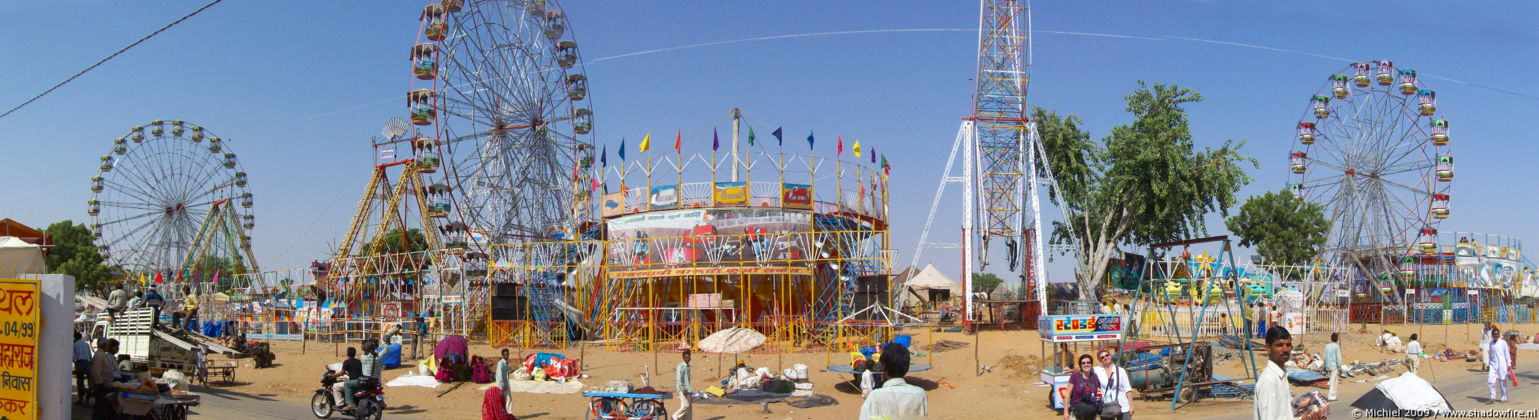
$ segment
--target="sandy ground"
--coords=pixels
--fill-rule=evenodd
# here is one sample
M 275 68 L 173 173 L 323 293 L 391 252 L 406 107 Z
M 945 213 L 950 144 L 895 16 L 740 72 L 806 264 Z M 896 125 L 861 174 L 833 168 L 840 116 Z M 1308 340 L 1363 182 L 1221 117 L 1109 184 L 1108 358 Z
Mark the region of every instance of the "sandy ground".
M 968 343 L 961 349 L 918 355 L 915 362 L 933 364 L 936 369 L 912 374 L 912 382 L 928 390 L 929 408 L 932 418 L 1044 418 L 1057 415 L 1046 407 L 1049 388 L 1041 387 L 1035 369 L 1040 366 L 1042 348 L 1034 331 L 985 331 L 980 334 L 935 333 L 930 337 L 917 330 L 916 347 L 946 340 Z M 839 405 L 799 410 L 781 403 L 769 404 L 772 414 L 761 414 L 759 404 L 719 405 L 696 405 L 696 418 L 829 419 L 857 417 L 862 400 L 857 390 L 848 386 L 849 377 L 826 371 L 829 360 L 840 362 L 843 356 L 823 353 L 753 354 L 740 356 L 751 366 L 766 366 L 777 372 L 798 362 L 809 366 L 816 392 L 837 398 Z M 249 359 L 240 361 L 236 384 L 215 384 L 218 391 L 258 395 L 282 401 L 305 403 L 318 385 L 325 364 L 339 361 L 341 352 L 331 343 L 308 343 L 276 342 L 273 349 L 278 355 L 275 368 L 252 369 Z M 641 373 L 651 368 L 654 387 L 673 389 L 672 367 L 680 361 L 677 354 L 607 352 L 592 344 L 585 350 L 556 351 L 572 358 L 583 355 L 583 372 L 593 377 L 582 381 L 591 388 L 612 380 L 629 380 L 639 386 Z M 436 389 L 413 387 L 387 388 L 387 396 L 391 409 L 387 414 L 423 418 L 478 418 L 482 394 L 477 383 L 459 386 L 441 385 Z M 1138 418 L 1220 417 L 1251 409 L 1251 400 L 1208 399 L 1170 411 L 1170 401 L 1134 401 Z M 587 401 L 579 395 L 516 394 L 515 413 L 521 418 L 582 419 Z M 1475 348 L 1479 326 L 1392 326 L 1404 339 L 1416 331 L 1429 352 L 1441 350 L 1445 344 L 1460 352 Z M 1371 350 L 1373 338 L 1380 330 L 1377 325 L 1362 333 L 1355 324 L 1351 334 L 1342 334 L 1344 359 L 1368 362 L 1400 357 Z M 736 359 L 731 355 L 697 354 L 694 360 L 694 388 L 701 389 L 717 382 L 724 373 L 717 366 L 730 366 Z M 1439 376 L 1467 375 L 1472 363 L 1424 361 L 1422 376 L 1436 384 Z M 1373 387 L 1374 381 L 1360 376 L 1342 381 L 1342 395 L 1358 395 Z M 1328 334 L 1311 334 L 1294 340 L 1318 352 L 1328 340 Z M 1229 376 L 1244 376 L 1236 359 L 1221 361 L 1215 370 Z M 490 345 L 473 345 L 472 353 L 490 357 L 497 352 Z M 409 360 L 404 368 L 387 371 L 386 379 L 393 379 L 416 366 Z M 992 370 L 979 376 L 975 365 L 991 366 Z M 1531 334 L 1539 328 L 1526 324 L 1519 329 Z M 1539 352 L 1526 352 L 1518 357 L 1539 357 Z M 1304 387 L 1294 387 L 1295 394 L 1309 391 Z M 515 354 L 531 352 L 527 349 L 512 349 Z M 669 409 L 676 408 L 676 402 L 669 400 Z M 1265 356 L 1257 351 L 1258 362 Z

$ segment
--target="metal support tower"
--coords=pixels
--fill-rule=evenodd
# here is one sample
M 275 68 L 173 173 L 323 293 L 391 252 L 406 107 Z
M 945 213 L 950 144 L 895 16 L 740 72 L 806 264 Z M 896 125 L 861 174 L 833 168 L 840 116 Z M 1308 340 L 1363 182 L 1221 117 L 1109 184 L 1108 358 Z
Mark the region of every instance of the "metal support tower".
M 1046 164 L 1035 124 L 1029 120 L 1030 108 L 1026 99 L 1030 76 L 1030 7 L 1017 0 L 981 0 L 980 8 L 977 69 L 971 115 L 963 119 L 911 264 L 916 267 L 925 248 L 960 248 L 963 252 L 963 283 L 966 290 L 965 321 L 973 321 L 972 273 L 989 264 L 988 249 L 992 239 L 1002 238 L 1006 246 L 1009 271 L 1019 273 L 1022 283 L 1035 285 L 1035 295 L 1045 315 L 1045 291 L 1040 212 L 1037 187 L 1042 182 L 1053 182 L 1049 171 L 1047 179 L 1038 179 L 1039 166 Z M 961 183 L 963 191 L 962 238 L 960 244 L 929 243 L 929 232 L 948 183 Z M 959 150 L 962 154 L 962 175 L 951 175 Z

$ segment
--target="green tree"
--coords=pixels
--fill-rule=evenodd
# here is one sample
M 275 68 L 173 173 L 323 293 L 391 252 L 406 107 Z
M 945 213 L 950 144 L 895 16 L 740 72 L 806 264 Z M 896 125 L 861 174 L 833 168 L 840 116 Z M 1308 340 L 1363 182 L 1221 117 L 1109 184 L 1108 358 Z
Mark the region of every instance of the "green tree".
M 412 228 L 405 231 L 405 237 L 403 241 L 403 232 L 399 229 L 392 229 L 388 231 L 378 239 L 378 252 L 383 254 L 413 252 L 425 250 L 428 248 L 426 239 L 422 231 L 416 228 Z M 368 250 L 361 250 L 361 254 Z
M 1050 243 L 1071 245 L 1077 259 L 1076 279 L 1086 299 L 1096 299 L 1110 258 L 1116 255 L 1121 245 L 1139 245 L 1176 240 L 1206 234 L 1205 215 L 1216 210 L 1227 216 L 1227 209 L 1236 203 L 1235 193 L 1251 179 L 1242 167 L 1245 162 L 1257 168 L 1256 160 L 1238 154 L 1245 141 L 1226 140 L 1221 147 L 1198 150 L 1193 142 L 1184 105 L 1201 101 L 1203 97 L 1191 89 L 1139 82 L 1139 88 L 1127 96 L 1127 109 L 1135 118 L 1131 124 L 1116 126 L 1099 144 L 1089 141 L 1089 134 L 1079 128 L 1080 119 L 1072 115 L 1061 119 L 1057 114 L 1034 109 L 1052 175 L 1058 180 L 1058 188 L 1050 191 L 1055 200 L 1060 200 L 1065 221 L 1055 222 Z
M 979 273 L 975 272 L 972 276 L 972 293 L 988 293 L 993 291 L 997 286 L 1003 282 L 1001 278 L 994 274 L 990 273 Z
M 50 225 L 43 231 L 52 238 L 54 244 L 45 260 L 50 273 L 70 275 L 75 278 L 77 290 L 102 290 L 114 277 L 113 268 L 104 264 L 102 256 L 93 242 L 92 233 L 85 224 L 76 224 L 69 220 L 64 220 Z
M 1267 264 L 1306 266 L 1317 254 L 1326 241 L 1331 222 L 1325 217 L 1323 205 L 1299 200 L 1286 190 L 1251 197 L 1241 206 L 1238 213 L 1225 221 L 1226 227 L 1241 239 L 1240 246 L 1254 247 L 1259 255 Z

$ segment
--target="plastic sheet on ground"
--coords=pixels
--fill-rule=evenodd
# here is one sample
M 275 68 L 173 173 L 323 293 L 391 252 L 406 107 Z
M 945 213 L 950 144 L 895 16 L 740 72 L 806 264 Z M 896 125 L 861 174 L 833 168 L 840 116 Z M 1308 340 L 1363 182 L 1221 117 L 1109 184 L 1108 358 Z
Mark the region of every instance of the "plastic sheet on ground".
M 1449 412 L 1451 408 L 1442 394 L 1425 380 L 1413 373 L 1405 373 L 1399 377 L 1379 383 L 1374 387 L 1396 404 L 1401 410 L 1428 411 L 1438 413 Z
M 691 404 L 734 404 L 768 402 L 777 402 L 784 401 L 792 394 L 788 393 L 774 393 L 755 390 L 740 390 L 725 395 L 719 398 L 695 399 L 691 400 Z
M 734 327 L 715 332 L 700 341 L 697 346 L 702 352 L 713 353 L 742 353 L 753 349 L 763 344 L 766 339 L 764 335 L 752 329 L 746 328 Z
M 583 390 L 584 386 L 580 381 L 574 380 L 567 380 L 564 384 L 556 381 L 511 380 L 509 384 L 510 393 L 558 394 L 578 394 Z M 496 386 L 495 383 L 479 387 L 478 390 L 484 390 Z
M 1539 343 L 1527 343 L 1523 344 L 1518 344 L 1516 347 L 1521 350 L 1539 350 Z
M 806 397 L 793 397 L 786 400 L 787 405 L 797 408 L 810 408 L 814 407 L 838 405 L 838 401 L 831 396 L 820 394 L 816 394 Z
M 413 372 L 408 371 L 403 375 L 386 383 L 385 386 L 390 387 L 416 386 L 428 388 L 436 388 L 440 383 L 434 377 L 425 375 L 419 375 Z

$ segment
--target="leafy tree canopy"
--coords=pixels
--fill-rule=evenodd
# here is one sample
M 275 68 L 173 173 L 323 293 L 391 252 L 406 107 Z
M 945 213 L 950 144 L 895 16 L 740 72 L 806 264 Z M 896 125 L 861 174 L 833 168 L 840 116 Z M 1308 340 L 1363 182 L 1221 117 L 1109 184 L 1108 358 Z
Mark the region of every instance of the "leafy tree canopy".
M 91 230 L 85 225 L 73 223 L 70 219 L 50 224 L 43 232 L 53 238 L 53 245 L 44 261 L 51 273 L 69 275 L 75 278 L 77 290 L 102 290 L 114 279 L 113 268 L 104 264 L 103 259 L 93 242 Z
M 1241 239 L 1240 246 L 1254 247 L 1261 258 L 1269 264 L 1302 266 L 1310 264 L 1310 259 L 1316 256 L 1326 241 L 1331 222 L 1324 216 L 1324 205 L 1297 200 L 1286 189 L 1249 198 L 1241 207 L 1239 213 L 1225 220 L 1226 227 Z
M 973 273 L 972 278 L 972 293 L 985 293 L 992 292 L 997 286 L 1003 282 L 1001 278 L 994 274 L 990 273 Z
M 1140 80 L 1138 89 L 1125 97 L 1135 121 L 1115 127 L 1098 144 L 1089 140 L 1089 133 L 1079 128 L 1080 120 L 1072 115 L 1065 117 L 1036 108 L 1032 118 L 1038 122 L 1048 163 L 1059 187 L 1049 193 L 1061 201 L 1066 220 L 1054 223 L 1051 243 L 1072 244 L 1079 264 L 1075 277 L 1087 299 L 1095 299 L 1109 259 L 1116 255 L 1119 245 L 1141 245 L 1205 235 L 1204 215 L 1216 210 L 1227 216 L 1227 209 L 1236 203 L 1235 193 L 1250 180 L 1241 164 L 1257 165 L 1255 160 L 1238 154 L 1245 141 L 1226 140 L 1221 147 L 1198 150 L 1192 138 L 1184 106 L 1204 99 L 1196 91 L 1172 85 L 1155 84 L 1151 87 Z
M 405 237 L 403 241 L 403 232 L 399 229 L 391 229 L 383 234 L 378 241 L 379 247 L 377 251 L 383 254 L 413 252 L 425 250 L 428 248 L 426 239 L 422 231 L 416 228 L 412 228 L 405 231 Z M 366 250 L 360 250 L 366 252 Z

